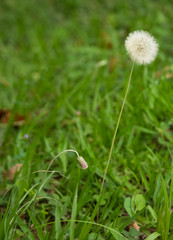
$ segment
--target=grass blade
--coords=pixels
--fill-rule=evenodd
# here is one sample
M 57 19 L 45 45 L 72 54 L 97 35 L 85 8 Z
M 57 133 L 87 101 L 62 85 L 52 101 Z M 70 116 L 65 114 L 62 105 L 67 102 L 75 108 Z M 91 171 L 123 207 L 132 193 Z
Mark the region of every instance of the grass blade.
M 57 204 L 55 212 L 55 228 L 56 236 L 56 240 L 58 240 L 61 233 L 61 229 L 60 214 L 60 207 L 57 205 L 59 204 Z
M 161 235 L 157 232 L 155 232 L 151 234 L 145 239 L 148 240 L 152 240 L 156 239 Z
M 75 222 L 74 220 L 76 219 L 77 211 L 77 202 L 78 190 L 78 186 L 77 184 L 76 188 L 73 201 L 72 210 L 71 220 L 72 220 L 70 224 L 70 240 L 74 240 L 74 236 Z

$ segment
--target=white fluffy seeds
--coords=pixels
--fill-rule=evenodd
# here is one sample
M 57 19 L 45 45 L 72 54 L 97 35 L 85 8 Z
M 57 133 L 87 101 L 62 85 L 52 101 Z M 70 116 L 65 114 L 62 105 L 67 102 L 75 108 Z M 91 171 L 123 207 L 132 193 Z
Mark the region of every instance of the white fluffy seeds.
M 140 65 L 143 64 L 148 64 L 152 62 L 156 57 L 158 50 L 158 45 L 154 38 L 147 32 L 142 30 L 138 31 L 136 31 L 129 34 L 129 35 L 125 41 L 125 47 L 130 58 L 136 63 Z

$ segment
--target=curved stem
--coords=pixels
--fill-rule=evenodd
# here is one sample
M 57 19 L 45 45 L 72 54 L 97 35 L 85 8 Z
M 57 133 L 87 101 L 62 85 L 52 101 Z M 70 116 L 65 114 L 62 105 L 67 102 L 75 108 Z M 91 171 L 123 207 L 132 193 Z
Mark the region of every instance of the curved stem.
M 104 184 L 108 169 L 111 157 L 114 144 L 118 129 L 121 118 L 125 104 L 127 97 L 130 85 L 132 75 L 134 67 L 134 62 L 133 62 L 129 78 L 127 87 L 125 95 L 121 108 L 118 119 L 115 130 L 114 135 L 112 141 L 111 147 L 110 149 L 109 156 L 105 170 L 102 182 L 100 191 L 100 195 L 101 195 L 103 188 Z
M 47 171 L 46 171 L 41 183 L 34 196 L 32 200 L 33 205 L 32 208 L 31 215 L 33 211 L 34 213 L 34 208 L 36 199 L 38 195 L 38 194 L 43 187 L 46 181 L 45 179 L 44 181 L 44 179 L 49 171 L 49 170 L 51 166 L 55 160 L 57 158 L 64 153 L 69 152 L 75 152 L 78 158 L 79 157 L 80 157 L 77 151 L 70 149 L 66 149 L 68 150 L 65 150 L 60 153 L 53 158 L 50 163 L 47 169 Z M 31 220 L 30 218 L 29 222 L 29 226 L 30 226 Z
M 127 240 L 127 238 L 125 237 L 117 230 L 108 226 L 104 225 L 89 221 L 81 220 L 74 220 L 66 219 L 68 220 L 64 220 L 49 222 L 44 224 L 38 225 L 30 229 L 31 231 L 39 228 L 42 227 L 49 225 L 50 225 L 60 222 L 60 223 L 67 222 L 71 222 L 82 223 L 89 224 L 104 228 L 105 229 L 107 229 L 113 232 L 117 235 L 121 237 L 122 240 L 122 238 Z M 26 232 L 22 233 L 19 237 L 23 237 L 26 236 Z
M 79 156 L 79 155 L 77 151 L 76 150 L 68 149 L 66 150 L 65 150 L 60 153 L 53 158 L 50 163 L 47 169 L 47 171 L 48 171 L 55 160 L 57 158 L 61 155 L 66 152 L 75 152 L 78 158 Z

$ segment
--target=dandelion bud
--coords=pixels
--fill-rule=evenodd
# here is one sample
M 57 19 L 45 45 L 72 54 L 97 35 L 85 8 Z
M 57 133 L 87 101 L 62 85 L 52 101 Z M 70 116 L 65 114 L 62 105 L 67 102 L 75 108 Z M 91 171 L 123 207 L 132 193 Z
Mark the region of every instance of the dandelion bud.
M 139 31 L 135 31 L 129 34 L 129 35 L 125 41 L 125 47 L 130 58 L 136 63 L 140 65 L 144 64 L 148 64 L 150 63 L 156 58 L 158 50 L 158 45 L 154 38 L 148 32 L 141 30 Z
M 87 163 L 82 156 L 78 156 L 77 159 L 77 160 L 79 164 L 82 169 L 87 169 L 88 168 L 88 164 Z

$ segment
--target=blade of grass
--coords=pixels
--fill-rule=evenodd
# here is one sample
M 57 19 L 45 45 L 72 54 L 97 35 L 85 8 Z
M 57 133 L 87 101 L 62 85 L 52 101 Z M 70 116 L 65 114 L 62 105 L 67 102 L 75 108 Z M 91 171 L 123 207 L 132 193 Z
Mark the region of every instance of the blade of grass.
M 79 220 L 61 220 L 61 222 L 71 222 L 71 221 L 79 223 L 83 223 L 93 225 L 104 228 L 113 232 L 117 234 L 122 237 L 122 238 L 127 240 L 127 238 L 122 235 L 118 230 L 112 228 L 105 225 L 99 224 L 94 222 Z M 41 227 L 54 224 L 56 223 L 54 220 L 53 222 L 49 222 L 44 224 L 39 225 L 35 227 L 31 228 L 31 231 L 40 227 Z M 19 237 L 21 237 L 25 236 L 25 234 L 23 234 Z
M 72 219 L 71 223 L 70 224 L 70 240 L 74 240 L 74 233 L 75 225 L 75 221 L 73 221 L 74 220 L 75 220 L 77 213 L 77 202 L 78 190 L 78 186 L 77 184 L 76 188 L 73 201 L 72 210 L 71 221 Z
M 21 221 L 23 220 L 18 216 L 17 217 L 17 223 L 21 230 L 26 234 L 27 234 L 28 240 L 36 240 L 36 239 L 33 233 L 32 234 L 32 229 L 30 230 L 24 222 L 25 221 Z
M 160 233 L 156 232 L 155 232 L 151 234 L 145 239 L 148 240 L 152 240 L 157 239 L 160 235 Z
M 61 229 L 60 214 L 60 208 L 57 204 L 56 206 L 55 213 L 55 220 L 56 224 L 55 225 L 55 230 L 56 234 L 55 237 L 56 235 L 56 240 L 58 240 L 62 230 Z
M 31 215 L 31 211 L 27 210 L 28 213 L 34 226 L 37 226 L 39 223 L 36 218 L 32 213 Z M 39 228 L 38 230 L 37 228 L 37 233 L 40 240 L 44 240 L 45 239 L 45 235 L 42 229 L 43 228 Z

